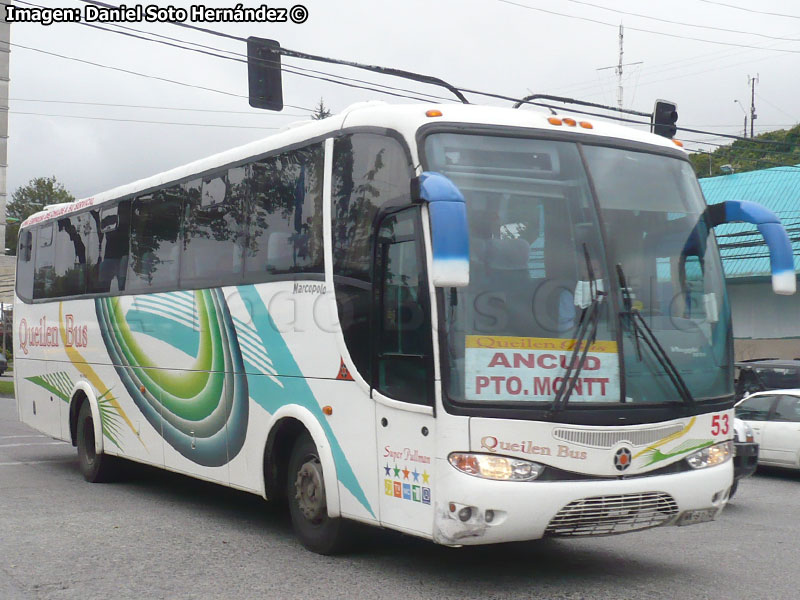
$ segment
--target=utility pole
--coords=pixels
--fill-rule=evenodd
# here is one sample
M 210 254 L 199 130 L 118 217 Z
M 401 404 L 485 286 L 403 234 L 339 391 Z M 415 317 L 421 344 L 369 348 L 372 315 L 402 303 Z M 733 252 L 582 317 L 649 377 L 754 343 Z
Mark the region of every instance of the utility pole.
M 618 79 L 617 96 L 617 103 L 618 109 L 622 110 L 623 106 L 623 94 L 624 90 L 623 85 L 623 67 L 642 64 L 642 61 L 635 62 L 631 63 L 623 64 L 624 44 L 624 32 L 623 25 L 620 23 L 619 30 L 619 51 L 618 64 L 614 66 L 610 66 L 597 69 L 598 71 L 601 70 L 614 69 Z
M 759 74 L 755 75 L 757 76 L 751 78 L 748 74 L 748 83 L 751 87 L 751 104 L 750 111 L 751 115 L 750 122 L 750 138 L 754 137 L 754 122 L 757 117 L 754 101 L 755 93 L 755 85 L 759 80 Z
M 747 112 L 741 102 L 737 99 L 735 99 L 734 102 L 739 105 L 744 114 L 744 118 L 743 137 L 746 138 L 747 136 L 747 125 L 748 119 Z

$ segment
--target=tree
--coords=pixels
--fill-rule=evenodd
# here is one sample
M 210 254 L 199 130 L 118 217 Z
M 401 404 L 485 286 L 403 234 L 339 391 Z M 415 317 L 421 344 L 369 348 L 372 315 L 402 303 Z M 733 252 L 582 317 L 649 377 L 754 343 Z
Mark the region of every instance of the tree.
M 322 98 L 320 98 L 319 105 L 317 106 L 312 114 L 312 120 L 321 120 L 327 118 L 331 116 L 331 110 L 325 107 Z
M 722 146 L 710 153 L 702 152 L 691 155 L 690 158 L 698 177 L 718 176 L 722 174 L 721 165 L 731 165 L 735 173 L 772 168 L 773 167 L 800 164 L 800 125 L 787 130 L 776 130 L 760 134 L 755 137 L 744 140 L 737 140 L 729 145 Z
M 13 192 L 6 209 L 7 221 L 5 244 L 9 254 L 16 255 L 17 247 L 17 241 L 20 224 L 31 215 L 41 210 L 48 205 L 72 202 L 75 198 L 65 187 L 53 177 L 38 177 L 31 180 L 24 186 L 18 188 Z

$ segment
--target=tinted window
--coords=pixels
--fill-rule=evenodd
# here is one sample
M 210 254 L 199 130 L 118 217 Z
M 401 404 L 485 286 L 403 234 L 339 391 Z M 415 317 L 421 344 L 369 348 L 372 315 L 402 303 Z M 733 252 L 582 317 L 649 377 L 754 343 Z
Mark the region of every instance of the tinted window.
M 422 273 L 423 261 L 417 236 L 418 209 L 411 209 L 387 218 L 382 222 L 378 236 L 378 275 L 380 282 L 378 311 L 377 378 L 376 387 L 391 398 L 418 403 L 427 403 L 429 386 L 429 358 L 431 354 L 431 330 L 427 316 L 427 294 Z
M 271 275 L 298 273 L 323 275 L 324 271 L 322 224 L 323 144 L 316 144 L 311 146 L 261 160 L 250 165 L 251 170 L 249 184 L 250 198 L 249 227 L 245 261 L 248 280 L 254 281 L 269 279 Z
M 35 241 L 34 230 L 29 229 L 24 231 L 19 235 L 18 252 L 18 258 L 16 274 L 16 283 L 17 293 L 19 297 L 25 300 L 30 300 L 33 296 L 33 277 L 34 273 L 33 250 Z
M 33 292 L 34 299 L 47 298 L 53 295 L 55 277 L 54 266 L 54 257 L 55 251 L 53 231 L 54 228 L 53 223 L 49 223 L 39 228 L 37 235 L 37 246 L 35 256 L 35 270 Z
M 369 370 L 369 317 L 372 283 L 372 251 L 376 216 L 381 208 L 388 205 L 400 205 L 409 203 L 411 168 L 401 144 L 392 138 L 371 134 L 357 134 L 337 139 L 334 144 L 332 191 L 333 198 L 332 219 L 333 268 L 336 298 L 342 330 L 351 357 L 359 371 L 366 377 Z
M 61 297 L 79 295 L 85 293 L 86 277 L 87 251 L 86 241 L 89 239 L 92 228 L 92 222 L 87 213 L 61 218 L 56 221 L 56 230 L 54 269 L 54 284 L 49 296 Z
M 125 290 L 129 253 L 129 237 L 131 201 L 125 200 L 114 206 L 110 206 L 89 212 L 94 224 L 94 228 L 87 242 L 90 268 L 87 290 L 91 293 L 115 293 Z
M 756 396 L 741 403 L 735 410 L 736 417 L 744 420 L 759 421 L 765 421 L 775 400 L 775 396 Z
M 183 185 L 186 201 L 185 205 L 183 231 L 184 247 L 181 262 L 181 284 L 186 287 L 205 285 L 217 286 L 229 282 L 237 281 L 242 271 L 243 255 L 242 241 L 243 237 L 242 226 L 246 186 L 245 167 L 240 167 L 200 180 L 195 180 Z
M 771 420 L 786 422 L 800 422 L 800 398 L 793 396 L 781 396 L 776 406 L 775 413 Z
M 145 290 L 152 287 L 161 288 L 177 287 L 179 270 L 180 238 L 180 226 L 185 192 L 181 187 L 176 186 L 151 195 L 139 197 L 133 202 L 130 245 L 131 251 L 126 287 L 128 291 Z

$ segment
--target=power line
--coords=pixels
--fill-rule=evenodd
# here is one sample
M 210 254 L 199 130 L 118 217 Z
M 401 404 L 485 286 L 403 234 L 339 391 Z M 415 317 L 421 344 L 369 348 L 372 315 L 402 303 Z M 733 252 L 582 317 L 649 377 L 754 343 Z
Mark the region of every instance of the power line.
M 630 26 L 626 26 L 627 29 L 662 36 L 727 46 L 790 53 L 800 53 L 800 50 L 796 50 L 772 48 L 767 48 L 745 44 L 707 39 L 640 28 Z M 588 17 L 573 15 L 531 6 L 510 0 L 495 0 L 502 3 L 530 10 L 544 13 L 593 23 L 611 27 L 617 28 L 618 24 L 608 22 Z
M 700 25 L 692 23 L 672 20 L 616 9 L 610 8 L 581 0 L 565 0 L 565 1 L 615 13 L 625 15 L 661 22 L 669 24 L 732 33 L 756 36 L 774 40 L 791 41 L 800 41 L 798 38 L 791 38 L 780 36 L 776 36 L 748 31 L 730 29 L 706 25 Z
M 173 122 L 115 118 L 72 115 L 30 112 L 24 111 L 9 111 L 10 114 L 23 115 L 30 115 L 52 117 L 82 119 L 106 121 L 166 125 L 177 125 L 203 127 L 222 128 L 247 129 L 276 130 L 280 127 L 268 127 L 244 125 L 226 125 L 218 124 L 196 123 Z
M 454 94 L 462 103 L 469 103 L 460 91 L 460 90 L 445 81 L 435 77 L 398 69 L 370 65 L 302 52 L 283 47 L 279 47 L 274 51 L 282 55 L 302 59 L 342 65 L 392 76 L 401 77 L 423 83 L 444 87 Z M 241 42 L 247 42 L 246 38 L 178 21 L 168 21 L 169 24 Z M 77 0 L 85 3 L 106 8 L 118 9 L 118 6 L 97 0 Z
M 701 2 L 730 8 L 751 13 L 760 14 L 771 16 L 785 17 L 786 18 L 800 19 L 800 16 L 759 10 L 747 8 L 726 3 L 713 0 L 698 0 Z
M 248 96 L 226 91 L 188 83 L 163 77 L 145 74 L 140 72 L 86 60 L 15 43 L 2 41 L 1 43 L 13 47 L 20 48 L 43 54 L 111 70 L 150 79 L 178 85 L 185 87 L 203 90 L 228 96 L 247 99 Z M 300 106 L 286 104 L 287 107 L 313 112 L 313 109 Z
M 160 39 L 154 39 L 123 31 L 119 31 L 91 23 L 79 22 L 77 24 L 103 31 L 137 39 L 147 41 L 222 59 L 229 60 L 247 65 L 247 60 L 243 58 L 237 58 L 233 56 L 226 56 L 198 48 L 191 48 Z M 312 71 L 308 69 L 299 68 L 297 71 L 293 68 L 281 66 L 282 71 L 296 75 L 325 81 L 354 88 L 364 89 L 393 96 L 406 98 L 426 102 L 426 99 L 414 96 L 382 90 L 328 78 L 340 76 L 326 73 L 329 77 L 312 75 L 301 71 Z M 45 8 L 40 5 L 22 0 L 16 0 L 20 3 L 39 8 Z M 89 0 L 79 0 L 92 4 L 96 4 Z M 380 84 L 373 84 L 382 87 L 390 87 Z M 372 82 L 365 82 L 372 86 Z M 183 40 L 174 40 L 180 42 Z M 126 28 L 132 30 L 134 28 Z
M 262 117 L 266 116 L 273 117 L 307 117 L 307 114 L 293 113 L 271 113 L 248 111 L 237 111 L 213 109 L 206 109 L 183 107 L 176 107 L 112 103 L 79 101 L 40 99 L 16 98 L 9 98 L 10 101 L 15 102 L 49 103 L 60 104 L 111 107 L 162 110 L 194 112 L 246 115 Z

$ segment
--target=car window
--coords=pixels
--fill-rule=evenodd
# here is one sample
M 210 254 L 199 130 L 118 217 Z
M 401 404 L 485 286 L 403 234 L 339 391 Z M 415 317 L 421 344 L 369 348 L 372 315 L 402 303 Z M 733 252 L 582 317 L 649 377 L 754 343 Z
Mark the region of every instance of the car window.
M 766 421 L 771 407 L 775 401 L 776 396 L 769 395 L 765 396 L 758 396 L 750 398 L 737 406 L 735 411 L 736 417 L 744 420 L 757 421 Z
M 774 415 L 770 420 L 785 422 L 800 422 L 800 398 L 793 396 L 781 396 L 778 401 Z

